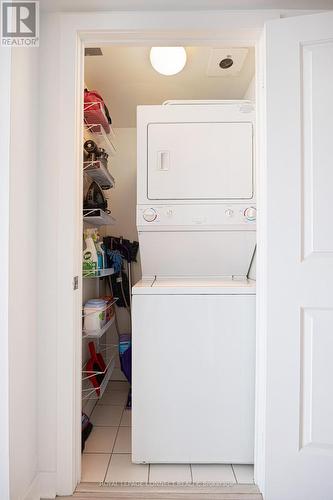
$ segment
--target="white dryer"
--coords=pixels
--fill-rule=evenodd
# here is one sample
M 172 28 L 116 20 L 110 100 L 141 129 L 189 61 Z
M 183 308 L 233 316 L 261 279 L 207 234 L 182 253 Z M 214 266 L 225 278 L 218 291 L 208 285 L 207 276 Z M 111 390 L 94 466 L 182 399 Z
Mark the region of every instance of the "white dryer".
M 133 343 L 133 374 L 132 461 L 140 463 L 253 463 L 254 418 L 255 314 L 255 283 L 247 277 L 255 249 L 255 191 L 253 151 L 254 115 L 251 103 L 242 101 L 229 101 L 218 103 L 197 103 L 139 107 L 138 113 L 138 204 L 137 217 L 143 278 L 133 289 L 132 311 Z

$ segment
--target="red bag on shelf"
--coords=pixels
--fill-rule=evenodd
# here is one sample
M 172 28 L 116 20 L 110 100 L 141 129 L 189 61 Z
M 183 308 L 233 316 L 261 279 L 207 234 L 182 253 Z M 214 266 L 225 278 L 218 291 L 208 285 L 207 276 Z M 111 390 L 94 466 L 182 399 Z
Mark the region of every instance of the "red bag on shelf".
M 94 90 L 92 91 L 85 89 L 84 92 L 84 119 L 87 124 L 91 125 L 98 124 L 102 125 L 106 133 L 109 134 L 110 132 L 110 126 L 111 120 L 106 106 L 102 98 L 99 93 Z M 92 127 L 91 130 L 98 133 L 99 129 L 98 127 Z

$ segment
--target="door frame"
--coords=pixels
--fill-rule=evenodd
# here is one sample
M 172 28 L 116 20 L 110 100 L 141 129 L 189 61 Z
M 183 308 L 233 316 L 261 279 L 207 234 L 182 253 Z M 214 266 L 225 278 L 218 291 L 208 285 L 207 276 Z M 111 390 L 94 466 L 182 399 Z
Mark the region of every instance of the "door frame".
M 10 462 L 9 439 L 10 427 L 9 402 L 10 386 L 9 357 L 9 284 L 10 280 L 9 271 L 9 263 L 10 259 L 9 252 L 10 218 L 10 202 L 9 198 L 10 188 L 10 136 L 11 114 L 11 74 L 12 62 L 11 64 L 12 53 L 11 48 L 5 47 L 0 47 L 1 72 L 0 77 L 0 91 L 3 99 L 2 106 L 2 112 L 0 118 L 1 127 L 0 142 L 0 148 L 2 152 L 2 165 L 1 176 L 2 180 L 0 188 L 0 208 L 2 216 L 2 241 L 0 247 L 0 259 L 1 263 L 0 274 L 0 281 L 1 285 L 0 294 L 0 334 L 1 342 L 0 361 L 2 368 L 2 395 L 0 419 L 0 440 L 1 444 L 0 455 L 0 498 L 10 498 Z
M 71 494 L 80 480 L 81 468 L 80 436 L 81 432 L 81 367 L 82 359 L 81 346 L 82 282 L 81 278 L 82 224 L 81 202 L 82 196 L 82 166 L 84 47 L 91 45 L 209 45 L 256 46 L 256 86 L 258 111 L 257 156 L 257 177 L 260 191 L 265 192 L 265 169 L 263 143 L 263 81 L 264 57 L 260 37 L 265 21 L 280 17 L 278 11 L 226 12 L 205 13 L 205 23 L 201 12 L 171 13 L 144 12 L 98 13 L 77 15 L 63 14 L 60 20 L 60 31 L 59 102 L 60 116 L 66 117 L 57 128 L 57 136 L 62 145 L 63 159 L 58 166 L 59 176 L 57 230 L 57 266 L 59 270 L 56 281 L 57 291 L 56 319 L 57 327 L 57 407 L 56 494 L 61 495 Z M 264 212 L 265 202 L 264 197 L 258 196 L 258 252 L 259 260 L 257 268 L 256 420 L 255 437 L 255 482 L 263 493 L 265 478 L 264 447 L 265 437 L 265 391 L 266 371 L 265 367 L 266 323 L 265 277 L 267 234 Z M 73 293 L 72 276 L 79 276 L 79 289 Z M 63 368 L 69 366 L 69 371 Z

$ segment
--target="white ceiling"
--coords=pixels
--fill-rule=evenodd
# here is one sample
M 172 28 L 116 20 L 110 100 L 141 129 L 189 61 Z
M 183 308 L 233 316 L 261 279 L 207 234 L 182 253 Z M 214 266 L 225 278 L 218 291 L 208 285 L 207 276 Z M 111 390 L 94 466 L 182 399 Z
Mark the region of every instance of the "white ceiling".
M 40 0 L 40 6 L 43 11 L 98 11 L 117 10 L 121 11 L 125 10 L 166 10 L 216 10 L 221 9 L 236 10 L 241 9 L 245 10 L 252 9 L 333 9 L 333 0 L 93 0 Z
M 103 56 L 91 56 L 85 57 L 85 83 L 88 88 L 98 90 L 104 98 L 112 117 L 115 128 L 136 127 L 136 106 L 142 104 L 160 104 L 167 100 L 174 99 L 232 99 L 243 98 L 254 74 L 254 49 L 250 48 L 240 73 L 236 76 L 208 77 L 206 74 L 211 48 L 207 47 L 187 47 L 187 63 L 183 71 L 174 76 L 161 76 L 151 66 L 149 59 L 149 47 L 102 47 Z

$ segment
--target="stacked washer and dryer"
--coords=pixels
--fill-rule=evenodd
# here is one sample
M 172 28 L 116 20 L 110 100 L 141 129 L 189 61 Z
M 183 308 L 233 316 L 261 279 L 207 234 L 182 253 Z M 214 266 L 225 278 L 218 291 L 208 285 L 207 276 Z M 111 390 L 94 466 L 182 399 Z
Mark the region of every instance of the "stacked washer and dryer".
M 253 463 L 254 445 L 255 325 L 255 281 L 248 277 L 256 246 L 256 215 L 254 149 L 254 107 L 250 101 L 171 101 L 159 106 L 139 106 L 138 113 L 137 221 L 143 278 L 132 289 L 133 360 L 132 461 L 138 463 Z

